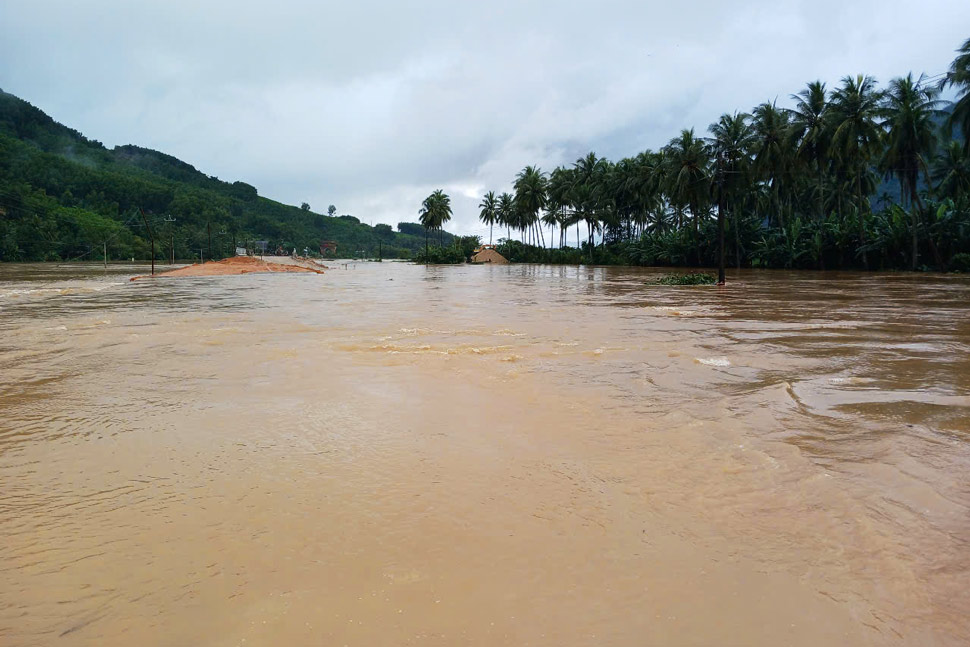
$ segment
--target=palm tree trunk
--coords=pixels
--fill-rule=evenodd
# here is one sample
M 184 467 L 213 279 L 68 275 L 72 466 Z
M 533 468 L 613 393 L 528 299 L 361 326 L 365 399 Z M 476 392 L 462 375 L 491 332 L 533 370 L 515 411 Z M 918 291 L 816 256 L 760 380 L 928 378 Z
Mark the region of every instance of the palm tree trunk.
M 493 223 L 490 223 L 490 234 L 489 243 L 491 246 L 492 242 L 492 235 Z
M 719 181 L 718 194 L 718 247 L 719 251 L 718 260 L 718 283 L 722 286 L 725 282 L 725 245 L 724 241 L 725 233 L 725 204 L 723 194 L 723 188 Z
M 867 256 L 867 254 L 864 248 L 865 244 L 865 238 L 864 221 L 862 209 L 863 198 L 862 191 L 862 177 L 861 173 L 857 173 L 857 190 L 858 208 L 857 212 L 858 228 L 860 243 L 862 247 L 862 257 L 864 269 L 868 271 L 869 267 Z
M 697 268 L 701 266 L 701 244 L 699 232 L 699 217 L 696 205 L 692 204 L 689 207 L 691 211 L 693 220 L 695 240 L 695 251 L 697 264 Z
M 741 270 L 740 234 L 739 220 L 737 212 L 733 208 L 731 209 L 733 217 L 735 233 L 735 243 L 736 251 L 735 249 L 737 269 Z
M 824 207 L 823 182 L 823 173 L 821 164 L 817 162 L 818 170 L 817 168 L 818 178 L 818 217 L 820 223 L 823 219 Z
M 922 205 L 917 194 L 916 185 L 916 181 L 915 176 L 908 179 L 910 195 L 910 207 L 912 211 L 912 257 L 911 270 L 916 272 L 918 261 L 918 237 L 919 215 L 922 211 Z
M 943 260 L 936 242 L 930 233 L 927 239 L 937 267 L 940 271 L 946 271 L 946 264 Z M 914 260 L 917 251 L 916 229 L 919 223 L 916 214 L 914 213 Z M 913 197 L 917 204 L 917 208 L 921 214 L 924 210 L 922 202 L 917 192 L 913 192 Z M 915 259 L 912 270 L 916 269 Z

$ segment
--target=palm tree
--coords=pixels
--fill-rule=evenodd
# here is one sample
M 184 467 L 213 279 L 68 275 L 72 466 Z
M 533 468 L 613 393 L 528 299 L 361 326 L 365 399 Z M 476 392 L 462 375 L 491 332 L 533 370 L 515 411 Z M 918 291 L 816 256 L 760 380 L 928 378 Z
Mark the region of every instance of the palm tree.
M 602 191 L 602 177 L 605 160 L 598 158 L 595 153 L 591 152 L 584 157 L 578 159 L 574 164 L 574 183 L 570 192 L 573 209 L 578 217 L 575 221 L 577 225 L 577 243 L 579 247 L 578 224 L 580 220 L 585 221 L 588 231 L 588 242 L 590 250 L 590 258 L 592 262 L 595 245 L 594 234 L 601 229 L 598 217 L 599 211 L 599 198 Z
M 848 76 L 843 78 L 841 87 L 833 93 L 831 104 L 833 127 L 831 147 L 855 186 L 859 242 L 864 267 L 868 270 L 868 261 L 865 249 L 866 241 L 864 219 L 864 210 L 868 206 L 863 189 L 866 175 L 870 173 L 871 162 L 878 152 L 881 140 L 881 132 L 876 121 L 881 113 L 881 93 L 876 90 L 876 82 L 872 77 L 859 75 L 854 78 Z
M 569 201 L 569 192 L 573 181 L 572 172 L 564 167 L 557 167 L 550 175 L 547 186 L 547 212 L 543 219 L 544 223 L 550 225 L 550 237 L 556 225 L 560 226 L 560 236 L 559 249 L 563 247 L 564 242 L 566 214 Z
M 709 141 L 712 153 L 716 161 L 714 180 L 717 188 L 718 210 L 718 220 L 720 255 L 723 259 L 723 237 L 724 219 L 729 211 L 734 211 L 735 249 L 736 262 L 739 269 L 741 261 L 740 248 L 740 238 L 737 214 L 733 204 L 736 196 L 740 194 L 748 181 L 750 162 L 749 151 L 756 141 L 753 130 L 748 122 L 749 115 L 743 113 L 723 114 L 717 123 L 711 125 L 708 130 L 713 136 Z
M 899 179 L 903 200 L 908 201 L 912 214 L 912 248 L 911 269 L 916 271 L 918 256 L 918 240 L 919 214 L 923 209 L 917 190 L 918 181 L 920 172 L 928 180 L 929 173 L 927 161 L 934 151 L 937 142 L 936 129 L 932 119 L 938 112 L 937 107 L 939 103 L 933 90 L 923 85 L 924 75 L 915 81 L 911 73 L 904 77 L 892 80 L 886 96 L 885 118 L 881 125 L 886 129 L 886 147 L 881 167 L 886 175 L 894 175 Z
M 538 213 L 546 204 L 547 198 L 546 193 L 547 179 L 538 167 L 526 166 L 516 177 L 514 184 L 515 200 L 521 220 L 522 229 L 533 227 L 538 220 Z
M 496 215 L 498 224 L 504 224 L 507 228 L 507 240 L 511 240 L 511 228 L 515 221 L 515 207 L 513 198 L 508 192 L 503 192 L 499 197 Z
M 789 171 L 791 159 L 791 133 L 788 113 L 778 109 L 775 103 L 765 102 L 756 107 L 753 112 L 753 127 L 756 139 L 754 146 L 755 150 L 754 164 L 757 172 L 769 184 L 771 191 L 771 211 L 768 218 L 777 218 L 777 224 L 783 228 L 786 226 L 782 204 L 782 184 Z
M 497 217 L 497 200 L 494 191 L 489 191 L 483 198 L 482 202 L 479 204 L 480 210 L 480 219 L 484 224 L 488 224 L 490 228 L 489 244 L 492 245 L 492 229 Z
M 436 230 L 439 232 L 439 247 L 441 244 L 441 234 L 444 223 L 451 219 L 452 211 L 450 203 L 450 197 L 438 188 L 423 201 L 421 210 L 419 211 L 420 223 L 426 228 L 426 256 L 428 252 L 428 230 Z
M 791 97 L 796 103 L 795 108 L 788 111 L 791 118 L 792 134 L 798 142 L 796 158 L 806 166 L 815 170 L 817 181 L 816 193 L 817 205 L 817 217 L 820 222 L 824 217 L 824 173 L 826 164 L 830 131 L 828 124 L 828 107 L 826 87 L 820 80 L 808 84 L 806 88 Z
M 958 51 L 958 56 L 953 62 L 942 84 L 943 87 L 950 86 L 958 88 L 958 97 L 954 103 L 952 113 L 948 121 L 948 125 L 951 130 L 954 124 L 960 127 L 964 140 L 964 152 L 970 154 L 970 39 L 968 39 Z
M 668 183 L 668 193 L 675 204 L 688 207 L 692 215 L 695 233 L 697 264 L 701 263 L 699 226 L 701 208 L 709 193 L 710 181 L 708 152 L 702 140 L 696 137 L 693 129 L 684 129 L 679 137 L 672 140 L 666 148 L 667 159 L 669 168 Z
M 959 199 L 970 194 L 970 155 L 958 141 L 951 141 L 941 154 L 937 157 L 932 169 L 932 178 L 938 194 L 955 199 Z

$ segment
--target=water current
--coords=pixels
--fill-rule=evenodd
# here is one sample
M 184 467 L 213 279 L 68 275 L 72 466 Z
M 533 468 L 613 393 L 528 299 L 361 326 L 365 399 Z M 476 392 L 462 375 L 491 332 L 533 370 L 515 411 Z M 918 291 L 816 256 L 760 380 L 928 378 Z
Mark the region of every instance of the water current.
M 429 267 L 387 262 L 337 264 L 324 275 L 283 274 L 127 281 L 146 268 L 126 265 L 0 265 L 0 645 L 962 645 L 970 642 L 970 278 L 961 276 L 741 271 L 723 287 L 659 287 L 657 269 L 514 266 Z

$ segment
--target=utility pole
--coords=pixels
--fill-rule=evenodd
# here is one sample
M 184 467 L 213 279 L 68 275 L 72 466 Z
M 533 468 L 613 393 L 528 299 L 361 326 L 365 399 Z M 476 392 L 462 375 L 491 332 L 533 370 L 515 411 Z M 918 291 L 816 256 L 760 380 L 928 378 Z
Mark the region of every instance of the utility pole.
M 208 251 L 210 260 L 212 259 L 211 230 L 211 225 L 209 221 L 207 221 L 208 246 Z
M 379 241 L 379 261 L 382 261 L 382 241 Z
M 171 246 L 170 251 L 170 263 L 174 266 L 175 256 L 174 231 L 171 224 L 170 225 Z M 169 215 L 164 218 L 164 221 L 168 223 L 172 223 L 177 220 Z
M 104 262 L 104 269 L 107 269 L 107 256 L 106 245 L 106 241 L 103 242 Z
M 154 275 L 155 265 L 155 245 L 154 236 L 149 225 L 146 217 L 143 210 L 140 207 L 139 210 L 143 218 L 146 228 L 151 239 L 151 243 L 152 253 L 151 259 L 152 267 L 151 272 L 152 276 Z
M 718 234 L 719 258 L 718 285 L 724 285 L 726 281 L 725 276 L 725 245 L 724 241 L 725 235 L 725 208 L 723 183 L 724 179 L 723 162 L 723 151 L 717 156 L 718 178 Z

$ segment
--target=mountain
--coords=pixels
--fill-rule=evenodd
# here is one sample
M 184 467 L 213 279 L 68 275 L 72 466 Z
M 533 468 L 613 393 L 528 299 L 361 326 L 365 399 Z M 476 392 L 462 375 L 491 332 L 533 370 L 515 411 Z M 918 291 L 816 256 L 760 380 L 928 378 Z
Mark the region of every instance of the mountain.
M 418 223 L 399 223 L 398 232 L 386 224 L 372 227 L 349 215 L 331 216 L 313 212 L 307 204 L 297 208 L 260 196 L 255 187 L 242 181 L 227 182 L 201 172 L 192 165 L 164 153 L 132 145 L 109 148 L 56 121 L 27 102 L 0 89 L 0 261 L 61 260 L 101 256 L 104 243 L 111 258 L 150 258 L 150 237 L 145 225 L 146 219 L 156 239 L 156 257 L 168 258 L 174 249 L 176 259 L 198 258 L 199 250 L 207 250 L 211 231 L 213 257 L 231 254 L 233 242 L 267 240 L 270 248 L 319 250 L 321 241 L 335 241 L 339 256 L 377 256 L 380 247 L 384 257 L 407 257 L 425 246 L 425 229 Z M 451 233 L 442 235 L 446 245 L 453 240 Z

